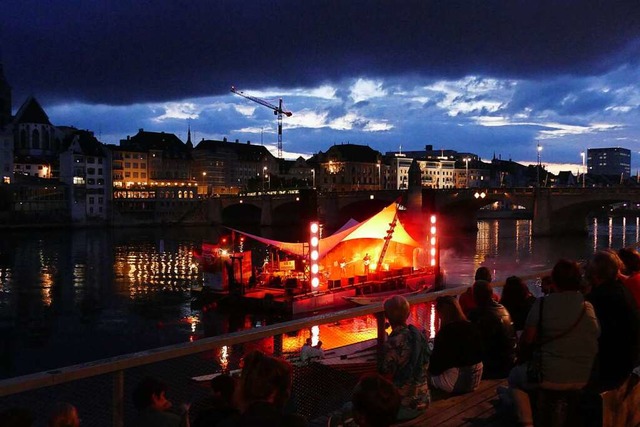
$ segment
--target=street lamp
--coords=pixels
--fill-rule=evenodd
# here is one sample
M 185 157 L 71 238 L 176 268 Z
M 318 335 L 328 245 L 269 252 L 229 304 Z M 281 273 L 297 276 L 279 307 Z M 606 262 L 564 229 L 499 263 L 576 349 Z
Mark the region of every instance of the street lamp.
M 465 188 L 469 188 L 469 169 L 468 169 L 470 158 L 468 158 L 468 157 L 464 159 L 465 163 L 466 175 L 466 181 Z
M 584 189 L 586 185 L 585 183 L 586 177 L 586 173 L 585 160 L 586 154 L 585 152 L 581 152 L 580 154 L 582 159 L 582 186 Z
M 540 185 L 540 179 L 541 155 L 542 147 L 538 142 L 537 145 L 537 166 L 536 170 L 537 174 L 536 175 L 537 179 L 536 186 L 539 187 Z
M 263 190 L 264 192 L 265 188 L 265 183 L 267 171 L 267 167 L 265 165 L 263 168 L 262 191 Z
M 205 186 L 205 180 L 207 173 L 203 171 L 202 174 L 202 180 L 203 188 L 202 193 L 203 195 L 207 193 L 207 190 Z
M 312 168 L 311 170 L 312 176 L 312 188 L 315 188 L 315 169 Z

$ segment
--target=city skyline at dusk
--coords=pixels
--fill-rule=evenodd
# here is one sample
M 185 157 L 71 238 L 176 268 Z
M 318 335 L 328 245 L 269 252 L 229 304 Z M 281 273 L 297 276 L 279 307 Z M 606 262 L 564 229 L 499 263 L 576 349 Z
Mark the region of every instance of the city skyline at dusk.
M 366 144 L 379 151 L 420 150 L 425 146 L 473 152 L 488 160 L 494 155 L 525 163 L 535 163 L 539 143 L 543 162 L 579 164 L 586 148 L 619 146 L 632 150 L 632 175 L 640 166 L 640 92 L 638 88 L 640 31 L 634 20 L 640 13 L 640 4 L 633 2 L 564 1 L 535 4 L 498 1 L 480 3 L 415 1 L 396 3 L 377 1 L 334 2 L 236 2 L 222 1 L 163 2 L 158 4 L 97 1 L 85 4 L 63 1 L 45 5 L 30 0 L 6 5 L 3 12 L 6 21 L 0 29 L 0 61 L 13 90 L 13 113 L 30 94 L 38 98 L 53 123 L 93 130 L 102 142 L 113 144 L 140 129 L 170 132 L 185 140 L 189 125 L 195 144 L 203 138 L 262 142 L 276 152 L 276 120 L 271 110 L 229 92 L 232 85 L 248 94 L 276 103 L 280 96 L 293 115 L 284 119 L 284 157 L 308 156 L 338 143 Z

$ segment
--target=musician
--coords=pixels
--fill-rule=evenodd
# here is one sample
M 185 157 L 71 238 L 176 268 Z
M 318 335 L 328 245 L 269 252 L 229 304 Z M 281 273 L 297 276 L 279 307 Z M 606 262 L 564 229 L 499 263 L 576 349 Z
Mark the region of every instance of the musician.
M 341 273 L 341 277 L 347 276 L 346 275 L 346 270 L 347 262 L 344 256 L 343 255 L 340 259 L 339 264 Z
M 369 271 L 371 259 L 368 253 L 367 252 L 364 258 L 363 257 L 364 270 L 364 274 L 367 275 L 369 274 Z

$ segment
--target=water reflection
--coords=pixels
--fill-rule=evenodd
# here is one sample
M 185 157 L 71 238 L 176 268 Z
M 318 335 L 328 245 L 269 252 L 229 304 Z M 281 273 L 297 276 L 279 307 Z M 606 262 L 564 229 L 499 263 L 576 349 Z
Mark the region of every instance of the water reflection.
M 223 230 L 212 228 L 189 228 L 185 229 L 163 229 L 20 231 L 5 232 L 0 243 L 0 376 L 8 376 L 47 369 L 270 324 L 280 319 L 255 313 L 223 312 L 216 309 L 197 311 L 190 309 L 191 286 L 202 283 L 202 273 L 192 253 L 203 241 L 214 242 Z M 510 276 L 546 271 L 561 257 L 579 260 L 587 259 L 599 248 L 629 246 L 640 240 L 640 217 L 627 218 L 595 218 L 589 221 L 589 236 L 532 238 L 530 221 L 481 221 L 476 234 L 443 236 L 441 242 L 441 261 L 448 286 L 471 285 L 474 272 L 481 264 L 489 267 L 498 281 Z M 352 321 L 343 321 L 285 337 L 282 344 L 285 351 L 297 351 L 309 336 L 322 341 L 326 349 L 377 336 L 377 324 L 374 316 L 365 316 Z M 438 321 L 432 304 L 412 310 L 412 322 L 423 325 L 432 338 L 435 334 Z M 224 348 L 214 356 L 221 364 L 230 363 L 234 348 Z M 274 238 L 286 239 L 278 229 L 253 231 Z M 244 245 L 260 258 L 264 250 L 247 241 Z

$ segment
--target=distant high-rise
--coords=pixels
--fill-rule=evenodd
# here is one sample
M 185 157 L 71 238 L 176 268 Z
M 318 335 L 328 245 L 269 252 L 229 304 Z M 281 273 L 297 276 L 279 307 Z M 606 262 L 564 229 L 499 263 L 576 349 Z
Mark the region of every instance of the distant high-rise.
M 630 176 L 631 153 L 629 149 L 616 147 L 614 148 L 595 148 L 587 150 L 587 160 L 588 174 L 601 175 L 614 175 L 626 178 Z

